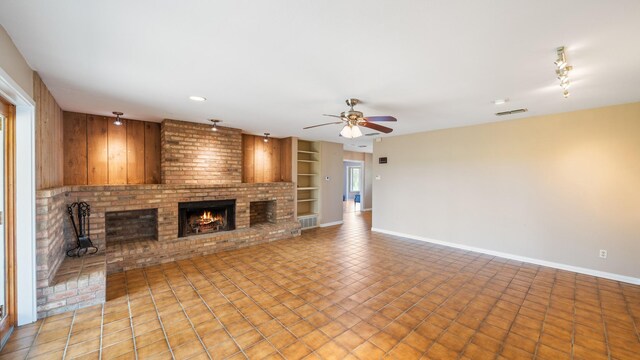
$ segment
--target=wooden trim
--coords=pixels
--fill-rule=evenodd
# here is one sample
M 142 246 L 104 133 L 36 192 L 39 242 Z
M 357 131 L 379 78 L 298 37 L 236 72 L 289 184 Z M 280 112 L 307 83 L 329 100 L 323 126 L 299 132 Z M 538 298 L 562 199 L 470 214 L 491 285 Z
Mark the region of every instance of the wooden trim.
M 5 268 L 6 278 L 5 309 L 7 316 L 0 323 L 0 336 L 1 346 L 7 340 L 16 323 L 17 310 L 16 287 L 16 265 L 15 232 L 15 164 L 16 147 L 15 106 L 8 104 L 8 114 L 5 115 L 6 119 L 4 133 L 5 140 L 5 217 L 6 221 L 5 226 Z

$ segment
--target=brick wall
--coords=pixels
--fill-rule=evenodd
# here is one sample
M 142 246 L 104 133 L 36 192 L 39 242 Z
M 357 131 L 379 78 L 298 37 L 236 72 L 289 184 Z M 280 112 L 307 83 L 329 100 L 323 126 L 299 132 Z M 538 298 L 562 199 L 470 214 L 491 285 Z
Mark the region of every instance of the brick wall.
M 66 202 L 64 188 L 60 188 L 47 191 L 49 196 L 45 197 L 38 197 L 36 201 L 36 271 L 36 276 L 38 287 L 45 286 L 52 280 L 65 257 L 67 246 L 65 238 L 65 227 L 67 227 L 68 218 L 66 208 Z
M 195 253 L 183 247 L 181 242 L 194 239 L 207 242 L 210 246 L 219 241 L 225 242 L 225 247 L 217 246 L 217 251 L 230 249 L 247 245 L 247 239 L 252 238 L 251 243 L 260 243 L 291 236 L 298 231 L 299 225 L 294 219 L 294 189 L 292 183 L 273 183 L 251 184 L 240 183 L 210 186 L 204 185 L 124 185 L 102 186 L 74 186 L 37 192 L 38 214 L 42 213 L 38 223 L 45 227 L 60 222 L 60 209 L 66 209 L 66 204 L 76 201 L 87 201 L 91 206 L 90 232 L 93 243 L 103 252 L 106 247 L 106 213 L 139 210 L 157 209 L 158 226 L 157 231 L 157 246 L 181 249 L 190 254 Z M 187 238 L 178 238 L 178 203 L 191 201 L 224 200 L 236 198 L 236 230 L 227 232 L 205 234 Z M 44 250 L 54 246 L 59 247 L 66 242 L 66 247 L 71 247 L 75 242 L 72 231 L 59 231 L 53 232 L 39 232 L 38 241 L 39 260 L 47 264 L 52 256 L 64 258 L 64 254 L 59 251 L 51 254 Z M 250 202 L 268 201 L 273 203 L 270 212 L 271 228 L 262 228 L 250 231 L 251 219 Z M 140 262 L 148 265 L 154 261 L 141 259 L 156 256 L 152 253 L 146 254 L 145 249 L 133 244 L 136 249 Z M 121 255 L 116 260 L 107 253 L 108 273 L 121 268 L 116 263 L 123 260 Z M 150 243 L 139 241 L 146 246 Z M 181 254 L 174 254 L 173 259 Z M 204 250 L 200 248 L 196 252 Z
M 172 120 L 164 120 L 161 127 L 161 180 L 163 184 L 209 184 L 242 183 L 242 139 L 241 130 L 223 127 L 218 127 L 219 131 L 213 132 L 210 125 Z

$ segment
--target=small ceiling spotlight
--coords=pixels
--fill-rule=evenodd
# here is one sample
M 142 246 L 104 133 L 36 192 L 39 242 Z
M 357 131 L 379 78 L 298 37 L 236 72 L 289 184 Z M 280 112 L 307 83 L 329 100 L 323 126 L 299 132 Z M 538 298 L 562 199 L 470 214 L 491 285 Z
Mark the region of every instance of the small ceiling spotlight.
M 222 122 L 222 120 L 214 119 L 210 119 L 210 120 L 213 124 L 212 128 L 210 129 L 215 132 L 217 132 L 218 131 L 217 124 L 221 122 Z
M 270 133 L 264 133 L 264 138 L 263 140 L 265 143 L 269 142 L 269 137 Z
M 504 98 L 502 99 L 497 99 L 492 102 L 496 105 L 502 105 L 510 101 L 509 100 L 508 98 Z
M 190 96 L 189 99 L 193 101 L 201 102 L 206 101 L 206 98 L 205 97 L 197 96 Z
M 554 63 L 556 66 L 556 71 L 557 77 L 563 90 L 563 96 L 567 99 L 570 95 L 568 89 L 571 85 L 569 78 L 569 73 L 573 68 L 572 66 L 568 65 L 566 57 L 565 48 L 560 46 L 557 50 L 557 59 Z
M 120 117 L 124 114 L 122 112 L 114 111 L 113 114 L 116 115 L 116 119 L 114 120 L 113 124 L 117 126 L 121 126 L 123 123 Z

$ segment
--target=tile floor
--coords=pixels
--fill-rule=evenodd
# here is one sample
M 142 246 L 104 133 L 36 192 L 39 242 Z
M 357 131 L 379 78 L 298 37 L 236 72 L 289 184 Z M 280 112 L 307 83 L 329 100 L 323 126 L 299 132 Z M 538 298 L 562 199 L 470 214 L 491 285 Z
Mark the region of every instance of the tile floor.
M 0 359 L 172 359 L 282 359 L 375 359 L 388 357 L 398 359 L 640 359 L 640 287 L 626 284 L 393 237 L 369 233 L 370 213 L 345 214 L 346 225 L 307 231 L 299 238 L 112 275 L 108 279 L 106 304 L 58 315 L 17 329 L 1 353 Z

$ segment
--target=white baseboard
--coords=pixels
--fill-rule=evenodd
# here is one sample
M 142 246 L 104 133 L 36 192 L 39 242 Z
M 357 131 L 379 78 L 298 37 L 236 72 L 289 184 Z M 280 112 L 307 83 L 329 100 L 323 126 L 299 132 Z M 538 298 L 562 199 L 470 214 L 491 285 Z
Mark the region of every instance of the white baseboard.
M 372 211 L 372 208 L 367 208 L 365 209 L 361 209 L 361 211 Z
M 395 236 L 421 241 L 479 253 L 495 256 L 518 261 L 564 270 L 604 278 L 632 284 L 640 285 L 640 278 L 633 277 L 586 268 L 559 263 L 507 253 L 470 246 L 444 241 L 436 240 L 420 236 L 393 231 L 371 227 L 371 231 L 385 234 Z
M 337 221 L 326 223 L 320 224 L 319 227 L 326 227 L 338 225 L 342 225 L 343 223 L 342 219 L 341 221 Z

